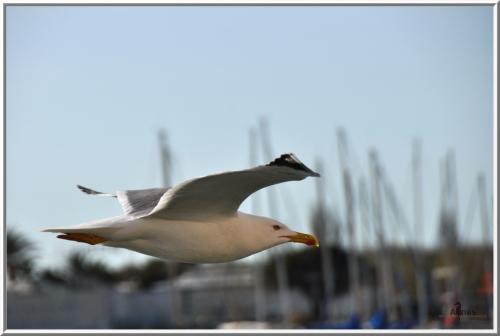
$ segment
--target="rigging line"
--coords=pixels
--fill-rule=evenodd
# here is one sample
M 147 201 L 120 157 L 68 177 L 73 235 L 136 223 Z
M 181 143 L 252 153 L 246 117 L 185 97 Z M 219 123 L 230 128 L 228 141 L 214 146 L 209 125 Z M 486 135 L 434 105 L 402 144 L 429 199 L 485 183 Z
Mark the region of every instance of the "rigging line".
M 407 238 L 412 236 L 410 226 L 409 228 L 409 223 L 403 210 L 400 203 L 398 202 L 398 198 L 396 193 L 390 181 L 389 181 L 387 177 L 384 180 L 384 187 L 386 190 L 388 198 L 389 196 L 389 201 L 392 205 L 394 215 L 396 220 L 401 221 L 402 225 L 396 225 L 396 226 L 402 235 L 404 241 L 408 242 Z
M 344 147 L 343 153 L 346 158 L 346 163 L 349 167 L 351 172 L 351 176 L 352 180 L 360 179 L 360 180 L 364 179 L 365 173 L 362 168 L 361 161 L 358 156 L 355 147 L 348 140 L 345 131 L 342 127 L 340 130 L 344 135 Z M 362 220 L 363 215 L 361 212 L 361 200 L 358 200 L 354 192 L 352 200 L 355 211 L 354 217 L 355 215 L 359 220 L 363 221 L 363 223 L 367 232 L 371 232 L 367 227 L 369 224 Z M 380 233 L 376 233 L 372 232 L 374 235 L 380 235 Z
M 351 158 L 352 156 L 351 162 L 354 162 L 353 172 L 354 174 L 353 173 L 354 177 L 357 172 L 358 176 L 363 176 L 364 173 L 362 167 L 361 162 L 354 146 L 347 144 L 349 151 L 350 154 L 351 152 Z
M 465 214 L 465 219 L 460 227 L 459 233 L 461 231 L 465 231 L 463 237 L 465 243 L 467 237 L 471 237 L 471 230 L 475 215 L 477 206 L 477 197 L 474 197 L 476 193 L 476 188 L 472 188 L 469 198 L 466 215 Z
M 299 223 L 300 226 L 302 222 L 302 221 L 298 211 L 297 210 L 296 204 L 291 193 L 287 192 L 285 192 L 284 188 L 280 188 L 282 189 L 279 189 L 279 195 L 282 202 L 283 207 L 287 209 L 287 213 L 289 214 L 289 219 L 291 219 L 291 223 Z
M 360 177 L 358 184 L 359 184 L 358 188 L 359 208 L 359 212 L 362 224 L 364 228 L 365 232 L 364 236 L 366 245 L 373 245 L 375 238 L 375 234 L 373 231 L 373 225 L 369 224 L 371 216 L 370 200 L 368 198 L 368 193 L 366 183 L 363 177 Z
M 388 185 L 388 197 L 390 197 L 394 208 L 393 210 L 395 223 L 396 228 L 400 235 L 400 237 L 405 244 L 409 245 L 409 241 L 408 239 L 412 236 L 410 230 L 406 217 L 404 213 L 401 209 L 401 204 L 397 201 L 397 197 L 394 190 L 393 190 L 392 186 Z
M 386 196 L 390 204 L 393 220 L 395 221 L 394 225 L 400 233 L 404 236 L 403 229 L 405 232 L 407 237 L 411 237 L 411 234 L 408 221 L 407 221 L 405 216 L 398 203 L 396 198 L 395 193 L 387 178 L 383 178 L 383 183 Z M 416 253 L 415 249 L 413 245 L 409 243 L 408 239 L 402 239 L 403 247 L 408 249 L 411 253 L 414 261 L 416 265 Z
M 355 146 L 350 145 L 350 142 L 348 141 L 345 129 L 342 127 L 338 128 L 344 133 L 345 141 L 345 147 L 344 154 L 346 158 L 346 163 L 351 171 L 351 175 L 353 179 L 364 175 L 364 173 L 362 167 L 361 162 L 354 147 Z

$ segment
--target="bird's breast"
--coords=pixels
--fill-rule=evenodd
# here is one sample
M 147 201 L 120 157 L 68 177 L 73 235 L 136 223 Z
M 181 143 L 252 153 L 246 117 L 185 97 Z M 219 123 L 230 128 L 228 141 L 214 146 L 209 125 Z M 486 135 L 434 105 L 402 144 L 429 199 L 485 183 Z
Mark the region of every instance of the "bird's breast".
M 201 222 L 189 221 L 176 221 L 152 218 L 138 220 L 136 224 L 138 228 L 134 239 L 121 242 L 122 247 L 164 259 L 190 263 L 213 263 L 230 261 L 241 258 L 251 253 L 243 245 L 238 243 L 238 226 L 231 222 L 222 220 Z

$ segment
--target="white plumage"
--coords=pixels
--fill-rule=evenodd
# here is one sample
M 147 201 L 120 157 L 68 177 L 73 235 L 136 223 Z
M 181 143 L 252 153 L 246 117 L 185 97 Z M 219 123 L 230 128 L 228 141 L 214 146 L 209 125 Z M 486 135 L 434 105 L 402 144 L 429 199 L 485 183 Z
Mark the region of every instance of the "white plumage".
M 169 260 L 193 263 L 206 263 L 225 262 L 239 259 L 280 244 L 292 241 L 318 246 L 318 241 L 314 236 L 293 231 L 277 221 L 272 219 L 247 214 L 237 211 L 241 203 L 254 192 L 268 186 L 287 181 L 301 180 L 309 176 L 320 176 L 302 164 L 294 154 L 283 154 L 269 164 L 245 170 L 228 172 L 192 179 L 171 188 L 160 188 L 140 190 L 119 191 L 114 194 L 98 192 L 84 187 L 78 186 L 82 191 L 92 195 L 111 196 L 117 198 L 124 211 L 123 215 L 82 224 L 73 227 L 45 229 L 41 231 L 64 233 L 58 238 L 114 247 L 125 248 L 149 255 Z

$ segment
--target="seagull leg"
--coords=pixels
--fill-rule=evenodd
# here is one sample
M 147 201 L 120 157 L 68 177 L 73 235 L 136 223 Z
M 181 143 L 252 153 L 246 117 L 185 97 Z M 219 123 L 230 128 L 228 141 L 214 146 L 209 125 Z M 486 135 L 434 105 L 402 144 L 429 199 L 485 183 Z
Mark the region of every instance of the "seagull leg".
M 87 243 L 88 244 L 93 245 L 101 243 L 107 241 L 107 239 L 101 237 L 93 234 L 81 233 L 66 233 L 62 235 L 58 235 L 57 238 L 74 241 Z

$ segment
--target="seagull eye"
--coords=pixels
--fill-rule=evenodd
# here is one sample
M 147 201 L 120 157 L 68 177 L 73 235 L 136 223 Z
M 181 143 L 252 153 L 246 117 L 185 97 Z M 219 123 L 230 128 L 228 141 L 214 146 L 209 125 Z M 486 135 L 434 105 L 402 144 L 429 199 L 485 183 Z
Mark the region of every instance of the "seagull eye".
M 280 226 L 278 225 L 273 225 L 273 229 L 276 231 L 280 229 Z

